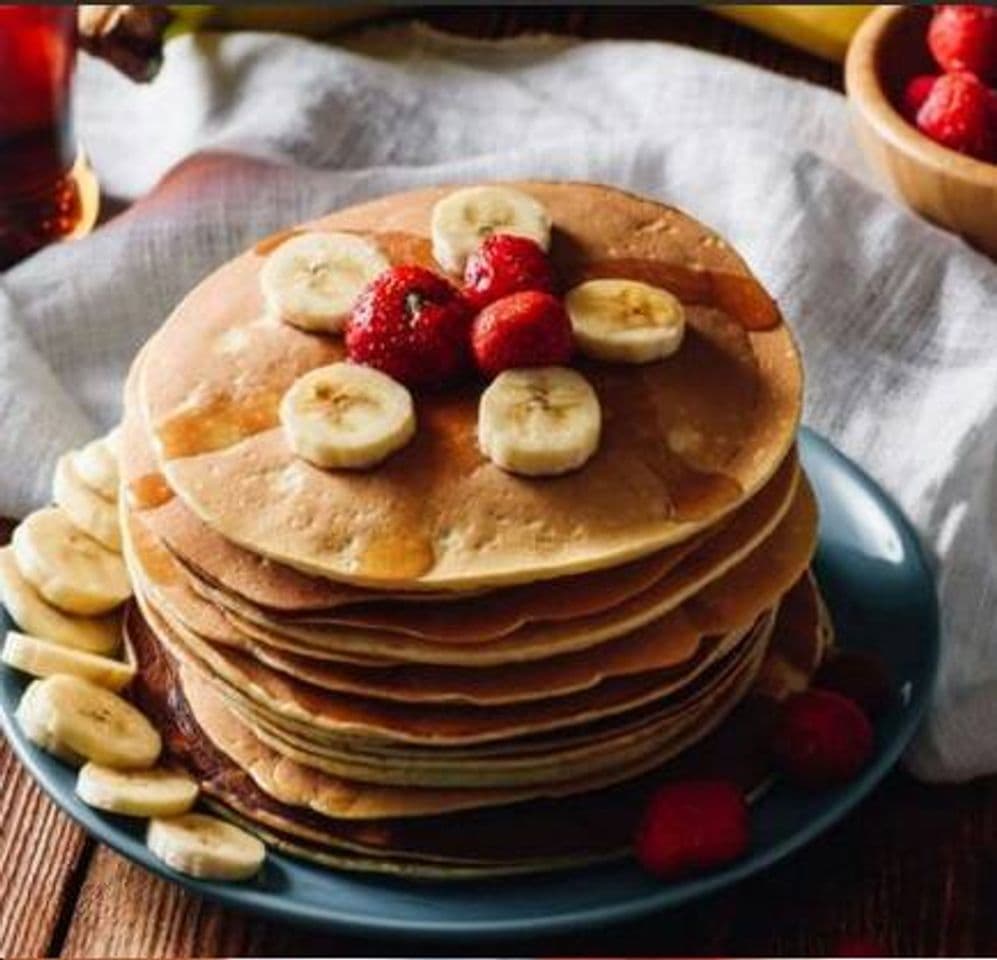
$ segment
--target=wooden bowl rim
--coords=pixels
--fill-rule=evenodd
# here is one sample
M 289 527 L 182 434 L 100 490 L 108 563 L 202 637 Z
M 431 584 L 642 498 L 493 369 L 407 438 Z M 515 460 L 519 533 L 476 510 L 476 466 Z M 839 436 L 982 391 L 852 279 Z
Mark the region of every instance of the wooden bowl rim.
M 955 177 L 982 187 L 997 189 L 997 165 L 962 154 L 934 142 L 906 120 L 893 105 L 882 86 L 877 67 L 877 56 L 889 28 L 896 19 L 914 14 L 917 8 L 890 5 L 877 8 L 862 22 L 848 49 L 845 66 L 845 86 L 847 94 L 880 136 L 897 148 L 943 175 Z

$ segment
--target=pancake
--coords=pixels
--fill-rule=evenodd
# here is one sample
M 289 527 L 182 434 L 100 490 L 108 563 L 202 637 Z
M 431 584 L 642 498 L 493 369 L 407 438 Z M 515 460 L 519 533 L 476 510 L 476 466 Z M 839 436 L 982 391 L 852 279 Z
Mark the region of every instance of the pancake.
M 634 631 L 644 631 L 647 637 L 692 636 L 682 603 L 714 579 L 714 595 L 721 596 L 727 589 L 727 575 L 737 568 L 736 588 L 740 593 L 730 602 L 741 609 L 757 600 L 754 615 L 744 617 L 737 626 L 746 626 L 800 575 L 812 558 L 817 532 L 816 503 L 806 482 L 800 484 L 789 508 L 766 538 L 757 529 L 748 544 L 731 550 L 738 516 L 670 575 L 644 593 L 607 612 L 578 620 L 533 624 L 514 634 L 490 642 L 472 645 L 436 644 L 401 635 L 323 630 L 296 624 L 266 622 L 247 608 L 245 616 L 228 609 L 225 613 L 238 630 L 265 644 L 280 647 L 284 639 L 313 649 L 423 663 L 481 668 L 540 659 L 570 652 L 577 652 Z M 698 634 L 724 632 L 735 627 L 705 628 L 713 608 L 700 610 Z M 199 587 L 210 600 L 218 599 L 212 591 Z
M 626 855 L 634 826 L 649 793 L 666 778 L 718 776 L 738 782 L 752 795 L 768 776 L 768 732 L 777 711 L 777 700 L 755 692 L 744 698 L 717 730 L 664 769 L 617 787 L 575 797 L 437 817 L 373 821 L 342 821 L 276 801 L 257 787 L 249 776 L 210 744 L 191 719 L 171 664 L 148 630 L 137 630 L 130 616 L 129 646 L 140 668 L 133 691 L 140 706 L 160 726 L 170 760 L 191 772 L 219 813 L 241 819 L 242 825 L 288 853 L 334 867 L 437 879 L 559 869 Z M 792 670 L 769 669 L 784 656 L 790 627 L 781 615 L 761 673 L 801 677 L 797 689 L 803 689 L 819 663 L 823 641 L 814 614 L 809 627 L 809 668 L 796 658 L 806 645 L 806 631 L 790 638 L 787 647 L 795 652 Z M 805 578 L 794 588 L 783 608 L 817 607 L 809 580 Z M 802 630 L 798 616 L 794 629 Z
M 638 367 L 578 362 L 599 397 L 605 427 L 600 448 L 583 468 L 565 476 L 535 480 L 509 475 L 483 458 L 476 445 L 477 385 L 417 396 L 418 432 L 410 444 L 372 472 L 322 471 L 294 457 L 277 425 L 276 409 L 283 392 L 303 373 L 343 357 L 340 340 L 308 334 L 266 316 L 257 279 L 264 257 L 252 250 L 216 271 L 185 298 L 147 348 L 139 383 L 140 409 L 157 445 L 157 459 L 170 487 L 208 527 L 251 552 L 338 582 L 389 591 L 461 591 L 530 582 L 616 566 L 688 539 L 736 509 L 771 477 L 792 445 L 800 410 L 801 373 L 797 353 L 778 311 L 739 258 L 709 231 L 674 209 L 607 188 L 581 184 L 531 183 L 518 185 L 546 206 L 556 227 L 551 259 L 564 283 L 594 276 L 653 276 L 686 301 L 687 331 L 682 349 L 665 361 Z M 398 195 L 337 213 L 310 226 L 370 233 L 393 262 L 425 262 L 430 211 L 445 189 Z

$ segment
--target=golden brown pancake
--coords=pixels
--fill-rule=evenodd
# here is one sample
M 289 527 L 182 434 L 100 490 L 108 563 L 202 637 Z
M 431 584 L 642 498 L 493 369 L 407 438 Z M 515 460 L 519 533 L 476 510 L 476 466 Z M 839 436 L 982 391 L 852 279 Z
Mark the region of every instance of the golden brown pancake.
M 599 450 L 584 467 L 569 476 L 529 480 L 505 473 L 479 454 L 475 434 L 479 385 L 416 396 L 419 429 L 411 444 L 373 471 L 322 471 L 292 455 L 277 424 L 276 409 L 282 395 L 299 375 L 342 357 L 340 340 L 308 334 L 266 316 L 257 279 L 264 257 L 250 251 L 214 273 L 187 297 L 148 346 L 139 384 L 140 406 L 158 447 L 159 464 L 172 489 L 213 531 L 257 554 L 333 580 L 385 590 L 466 590 L 546 579 L 619 565 L 684 540 L 720 520 L 761 487 L 783 460 L 793 440 L 800 410 L 800 367 L 795 347 L 774 306 L 739 258 L 702 226 L 674 209 L 609 188 L 569 183 L 518 184 L 546 205 L 557 229 L 551 256 L 563 282 L 595 275 L 653 275 L 685 300 L 688 326 L 683 348 L 663 362 L 638 367 L 578 362 L 599 396 L 605 426 Z M 393 196 L 323 218 L 310 227 L 371 233 L 388 257 L 399 263 L 426 258 L 430 211 L 445 189 Z

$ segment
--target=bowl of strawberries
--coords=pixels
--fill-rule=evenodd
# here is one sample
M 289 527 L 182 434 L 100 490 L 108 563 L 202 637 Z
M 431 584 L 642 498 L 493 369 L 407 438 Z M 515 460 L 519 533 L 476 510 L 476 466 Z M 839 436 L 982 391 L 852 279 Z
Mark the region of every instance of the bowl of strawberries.
M 997 8 L 986 5 L 939 5 L 931 6 L 887 6 L 877 9 L 863 23 L 849 47 L 844 80 L 859 138 L 868 158 L 902 199 L 926 218 L 961 235 L 992 257 L 997 257 Z

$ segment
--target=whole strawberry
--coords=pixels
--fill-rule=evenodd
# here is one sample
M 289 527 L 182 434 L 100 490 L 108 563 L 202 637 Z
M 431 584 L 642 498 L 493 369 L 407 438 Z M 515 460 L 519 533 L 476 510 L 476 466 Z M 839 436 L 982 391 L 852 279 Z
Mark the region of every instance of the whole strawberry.
M 736 785 L 719 779 L 670 783 L 660 788 L 650 800 L 636 834 L 635 847 L 637 858 L 644 868 L 658 876 L 668 878 L 721 865 L 739 857 L 747 848 L 749 835 L 747 807 L 742 793 Z
M 969 71 L 984 81 L 997 80 L 997 9 L 984 5 L 939 5 L 931 21 L 927 35 L 928 45 L 938 64 L 947 72 Z
M 990 97 L 988 90 L 974 74 L 966 72 L 946 74 L 938 78 L 918 112 L 916 119 L 917 127 L 928 137 L 949 148 L 980 159 L 989 159 L 991 152 L 991 134 L 989 129 Z
M 836 692 L 811 689 L 788 698 L 773 736 L 773 752 L 778 765 L 786 776 L 802 786 L 817 788 L 843 783 L 853 778 L 869 760 L 873 749 L 873 732 L 869 720 L 854 702 Z
M 504 370 L 520 367 L 562 365 L 570 359 L 573 349 L 572 325 L 561 301 L 547 293 L 527 291 L 508 296 L 489 305 L 474 318 L 471 333 L 472 352 L 478 369 L 487 376 L 494 377 Z
M 433 272 L 417 266 L 396 266 L 382 273 L 358 297 L 345 328 L 345 341 L 348 356 L 352 361 L 374 367 L 408 386 L 435 386 L 445 384 L 469 369 L 468 339 L 471 317 L 470 307 L 460 292 L 446 280 Z
M 478 311 L 499 299 L 515 293 L 530 290 L 548 292 L 553 290 L 553 274 L 546 253 L 537 243 L 526 237 L 497 233 L 488 237 L 467 259 L 464 275 L 464 294 Z
M 937 77 L 933 75 L 921 75 L 913 77 L 908 83 L 903 94 L 902 111 L 905 117 L 912 123 L 916 123 L 917 114 L 934 87 Z

